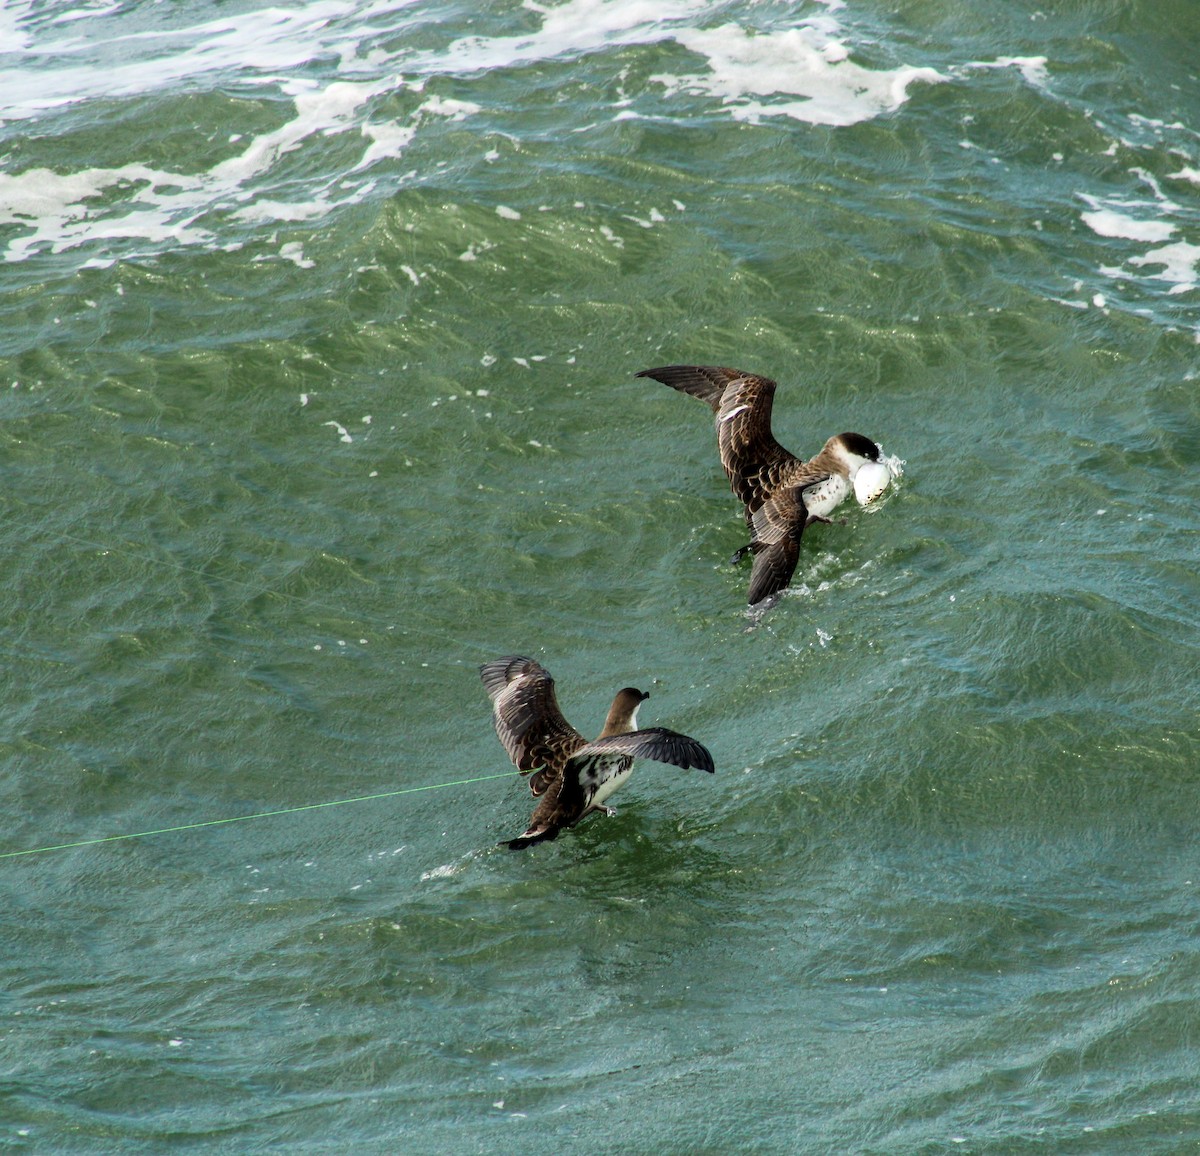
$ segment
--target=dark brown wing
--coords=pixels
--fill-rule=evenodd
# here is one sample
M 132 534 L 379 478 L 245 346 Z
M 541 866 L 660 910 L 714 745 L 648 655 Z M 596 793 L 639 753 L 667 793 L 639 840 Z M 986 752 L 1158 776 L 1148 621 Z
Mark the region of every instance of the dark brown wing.
M 794 535 L 786 534 L 774 543 L 756 541 L 751 543 L 754 559 L 747 599 L 751 606 L 782 591 L 789 585 L 798 561 L 800 537 L 799 533 Z
M 722 398 L 715 422 L 721 461 L 734 492 L 743 503 L 748 518 L 774 490 L 788 472 L 802 467 L 802 463 L 776 441 L 771 430 L 771 421 L 775 383 L 769 379 L 750 374 L 743 374 L 729 384 Z
M 508 656 L 488 663 L 480 668 L 481 679 L 494 705 L 494 723 L 497 735 L 515 765 L 523 772 L 547 769 L 531 779 L 531 788 L 539 794 L 560 771 L 567 758 L 587 741 L 565 719 L 557 703 L 553 680 L 548 671 L 533 659 L 522 656 Z
M 810 520 L 803 496 L 803 490 L 797 487 L 782 490 L 763 502 L 750 518 L 753 545 L 775 545 L 788 537 L 794 537 L 797 542 Z
M 752 513 L 748 508 L 747 515 L 753 539 L 760 542 L 777 543 L 785 534 L 794 534 L 798 538 L 803 529 L 814 520 L 828 520 L 814 517 L 808 506 L 812 500 L 828 500 L 830 496 L 824 484 L 834 479 L 834 474 L 827 468 L 820 467 L 815 458 L 806 463 L 796 461 L 794 467 L 783 473 L 781 484 L 770 493 Z
M 730 381 L 747 376 L 737 369 L 712 366 L 671 365 L 638 372 L 635 377 L 654 379 L 675 389 L 699 398 L 709 404 L 715 413 L 720 408 L 721 398 Z
M 712 773 L 714 765 L 710 752 L 695 739 L 666 728 L 653 727 L 597 739 L 583 746 L 570 757 L 564 770 L 564 776 L 569 779 L 591 756 L 598 754 L 618 754 L 665 763 L 687 769 L 696 768 Z
M 714 412 L 720 459 L 734 492 L 746 508 L 748 518 L 778 482 L 781 473 L 802 463 L 775 440 L 771 430 L 773 400 L 776 384 L 773 379 L 731 368 L 708 366 L 667 366 L 638 373 L 708 401 Z

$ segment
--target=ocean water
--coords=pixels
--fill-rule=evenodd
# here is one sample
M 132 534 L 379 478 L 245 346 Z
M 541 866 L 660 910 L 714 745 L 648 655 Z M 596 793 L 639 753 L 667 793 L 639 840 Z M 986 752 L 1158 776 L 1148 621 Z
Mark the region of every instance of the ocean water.
M 313 1 L 12 0 L 0 7 L 0 596 L 5 617 L 0 776 L 0 1150 L 43 1152 L 1177 1153 L 1200 1150 L 1200 10 L 1194 1 L 777 0 Z M 904 468 L 882 500 L 807 533 L 793 588 L 761 619 L 746 614 L 742 518 L 720 470 L 707 408 L 634 373 L 671 362 L 730 364 L 777 378 L 776 434 L 805 456 L 843 428 L 873 436 Z M 478 664 L 506 653 L 533 654 L 553 672 L 567 719 L 593 734 L 619 686 L 649 690 L 640 721 L 686 731 L 713 751 L 714 776 L 644 763 L 602 816 L 520 855 L 497 845 L 524 829 L 532 804 L 493 733 Z

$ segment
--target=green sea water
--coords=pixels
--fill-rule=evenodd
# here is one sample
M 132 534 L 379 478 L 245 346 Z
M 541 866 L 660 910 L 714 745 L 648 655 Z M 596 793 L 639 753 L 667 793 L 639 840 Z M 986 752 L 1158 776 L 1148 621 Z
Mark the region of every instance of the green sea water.
M 65 1 L 0 9 L 0 597 L 5 627 L 0 729 L 0 1150 L 43 1152 L 1177 1153 L 1200 1150 L 1200 576 L 1200 11 L 1191 0 L 1038 4 L 579 0 L 541 5 L 331 0 L 292 5 Z M 807 532 L 792 589 L 761 619 L 747 615 L 743 517 L 720 470 L 708 408 L 634 373 L 671 362 L 730 365 L 776 377 L 775 434 L 803 456 L 844 428 L 868 433 L 905 464 L 884 499 Z M 712 750 L 715 776 L 645 762 L 601 816 L 520 855 L 497 845 L 525 828 L 533 802 L 493 733 L 478 665 L 506 653 L 532 654 L 553 672 L 567 719 L 595 734 L 618 687 L 649 690 L 640 722 L 686 731 Z

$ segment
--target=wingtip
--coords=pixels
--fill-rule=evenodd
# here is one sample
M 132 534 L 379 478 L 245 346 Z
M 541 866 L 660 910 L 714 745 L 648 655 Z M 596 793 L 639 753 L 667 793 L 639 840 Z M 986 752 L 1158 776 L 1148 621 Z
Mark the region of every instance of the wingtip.
M 747 605 L 753 608 L 767 610 L 772 603 L 792 582 L 798 558 L 801 533 L 787 533 L 777 542 L 768 542 L 757 538 L 750 543 L 754 561 L 747 596 Z
M 747 606 L 760 613 L 769 609 L 777 602 L 789 585 L 792 577 L 790 573 L 782 581 L 776 574 L 760 571 L 757 575 L 752 571 L 750 584 L 747 593 Z
M 537 666 L 536 660 L 524 655 L 510 654 L 493 659 L 480 665 L 479 675 L 489 695 L 493 699 L 512 681 L 514 666 Z

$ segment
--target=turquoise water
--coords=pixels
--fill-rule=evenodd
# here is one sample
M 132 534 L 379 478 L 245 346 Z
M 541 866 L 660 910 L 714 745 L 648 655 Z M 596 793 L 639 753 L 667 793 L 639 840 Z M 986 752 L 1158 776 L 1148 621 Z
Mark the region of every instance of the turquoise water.
M 0 8 L 0 311 L 4 652 L 0 953 L 0 1149 L 15 1151 L 1137 1153 L 1200 1150 L 1199 544 L 1195 481 L 1200 460 L 1200 12 L 1190 0 L 1031 4 L 584 0 L 523 6 L 365 0 L 169 5 L 75 0 Z M 757 623 L 743 607 L 749 570 L 728 564 L 745 535 L 702 404 L 633 374 L 671 361 L 733 365 L 777 377 L 776 433 L 804 455 L 843 428 L 868 433 L 905 464 L 885 499 L 808 533 L 792 590 Z M 554 673 L 566 717 L 591 734 L 619 686 L 650 690 L 640 720 L 696 735 L 715 755 L 713 777 L 644 763 L 601 817 L 521 855 L 496 846 L 525 828 L 531 801 L 493 734 L 477 665 L 505 653 L 532 653 Z

